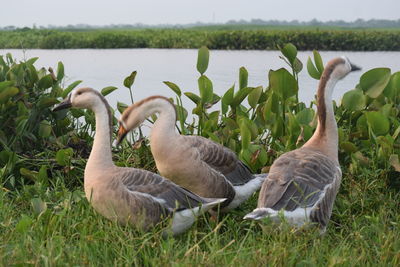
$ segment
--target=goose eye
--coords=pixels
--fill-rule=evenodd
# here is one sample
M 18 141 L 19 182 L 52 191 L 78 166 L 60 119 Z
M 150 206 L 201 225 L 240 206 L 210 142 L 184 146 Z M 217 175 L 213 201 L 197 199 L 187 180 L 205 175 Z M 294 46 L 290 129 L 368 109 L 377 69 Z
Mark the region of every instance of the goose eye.
M 78 92 L 77 95 L 81 95 L 82 93 L 83 92 Z

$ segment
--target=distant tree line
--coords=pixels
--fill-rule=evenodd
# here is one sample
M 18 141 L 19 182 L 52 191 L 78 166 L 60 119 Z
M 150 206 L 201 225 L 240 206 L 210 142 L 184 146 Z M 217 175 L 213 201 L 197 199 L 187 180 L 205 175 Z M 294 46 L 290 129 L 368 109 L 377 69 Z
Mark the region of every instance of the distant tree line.
M 400 28 L 400 19 L 396 20 L 374 19 L 366 20 L 360 19 L 350 22 L 339 20 L 327 21 L 325 22 L 314 19 L 310 21 L 303 21 L 293 20 L 289 21 L 271 20 L 253 19 L 251 20 L 230 20 L 225 23 L 207 23 L 199 22 L 188 24 L 165 24 L 151 25 L 139 23 L 133 24 L 121 24 L 99 25 L 80 24 L 61 26 L 52 25 L 40 26 L 33 25 L 32 29 L 49 29 L 72 30 L 109 29 L 135 29 L 158 28 L 186 28 L 206 26 L 211 26 L 248 25 L 282 26 L 324 26 L 350 28 Z M 32 28 L 27 27 L 20 28 L 15 26 L 11 26 L 0 27 L 0 30 L 12 31 L 15 30 L 30 30 Z

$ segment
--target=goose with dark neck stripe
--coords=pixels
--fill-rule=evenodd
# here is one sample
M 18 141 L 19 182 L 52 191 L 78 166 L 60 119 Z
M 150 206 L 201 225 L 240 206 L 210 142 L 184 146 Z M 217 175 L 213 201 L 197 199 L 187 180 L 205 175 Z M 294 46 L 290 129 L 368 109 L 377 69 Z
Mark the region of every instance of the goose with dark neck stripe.
M 328 63 L 321 77 L 317 93 L 317 109 L 318 121 L 317 128 L 313 136 L 300 148 L 281 155 L 272 165 L 268 176 L 262 185 L 256 209 L 243 218 L 248 219 L 258 220 L 268 217 L 275 221 L 279 221 L 279 211 L 283 214 L 289 223 L 295 226 L 301 226 L 309 222 L 316 224 L 320 227 L 321 232 L 324 232 L 329 221 L 336 196 L 340 186 L 342 175 L 338 159 L 338 132 L 332 102 L 332 95 L 333 89 L 337 82 L 352 71 L 360 69 L 352 64 L 346 57 L 340 57 L 332 60 Z
M 222 211 L 233 209 L 249 198 L 260 187 L 267 174 L 253 175 L 247 166 L 239 160 L 234 152 L 223 146 L 201 136 L 191 136 L 181 135 L 175 130 L 176 116 L 175 106 L 164 96 L 152 96 L 135 103 L 126 109 L 121 116 L 117 141 L 121 141 L 127 132 L 136 128 L 147 118 L 156 113 L 160 114 L 152 128 L 150 139 L 151 150 L 160 174 L 183 187 L 203 197 L 220 198 L 228 198 L 221 206 Z
M 80 88 L 72 91 L 68 98 L 55 107 L 54 111 L 72 107 L 92 110 L 95 114 L 96 122 L 96 131 L 93 146 L 85 168 L 84 179 L 85 195 L 95 210 L 110 220 L 115 220 L 123 224 L 131 224 L 143 229 L 147 229 L 168 217 L 172 217 L 172 224 L 170 230 L 174 234 L 179 234 L 191 226 L 197 216 L 226 200 L 224 199 L 208 199 L 200 197 L 156 174 L 140 169 L 118 167 L 113 164 L 111 149 L 112 125 L 112 117 L 109 105 L 103 96 L 98 92 L 90 88 Z

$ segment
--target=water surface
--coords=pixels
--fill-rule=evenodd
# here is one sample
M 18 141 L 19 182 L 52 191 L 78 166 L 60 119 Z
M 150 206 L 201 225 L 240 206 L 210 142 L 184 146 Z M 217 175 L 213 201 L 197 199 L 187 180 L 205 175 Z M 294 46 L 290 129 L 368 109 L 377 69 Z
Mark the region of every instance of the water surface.
M 176 83 L 182 90 L 198 93 L 197 80 L 199 75 L 196 69 L 197 50 L 193 49 L 78 49 L 56 50 L 17 50 L 7 49 L 0 51 L 0 55 L 10 52 L 13 56 L 20 60 L 26 58 L 39 57 L 35 67 L 52 67 L 56 69 L 58 61 L 63 61 L 65 68 L 65 72 L 67 76 L 66 85 L 76 80 L 83 80 L 80 86 L 87 86 L 100 90 L 107 86 L 115 86 L 121 88 L 106 97 L 115 109 L 117 100 L 130 104 L 129 91 L 123 87 L 123 79 L 136 69 L 138 73 L 133 89 L 135 101 L 158 93 L 172 98 L 174 94 L 162 81 L 170 81 Z M 249 71 L 249 86 L 257 86 L 261 85 L 265 87 L 268 83 L 267 79 L 269 70 L 285 67 L 285 63 L 279 58 L 280 51 L 230 51 L 212 50 L 210 54 L 210 63 L 206 74 L 213 82 L 215 92 L 221 95 L 234 84 L 238 84 L 238 72 L 242 65 Z M 354 88 L 363 72 L 376 67 L 389 67 L 394 72 L 400 70 L 400 52 L 353 52 L 330 51 L 321 53 L 324 62 L 338 56 L 345 55 L 354 63 L 362 67 L 363 71 L 351 73 L 343 80 L 339 82 L 333 94 L 334 99 L 339 100 L 346 91 Z M 304 65 L 303 71 L 299 75 L 300 90 L 299 95 L 300 100 L 307 103 L 314 98 L 318 82 L 308 75 L 305 65 L 308 57 L 313 55 L 311 51 L 302 51 L 298 56 Z M 191 101 L 184 96 L 184 105 L 189 108 L 194 107 Z

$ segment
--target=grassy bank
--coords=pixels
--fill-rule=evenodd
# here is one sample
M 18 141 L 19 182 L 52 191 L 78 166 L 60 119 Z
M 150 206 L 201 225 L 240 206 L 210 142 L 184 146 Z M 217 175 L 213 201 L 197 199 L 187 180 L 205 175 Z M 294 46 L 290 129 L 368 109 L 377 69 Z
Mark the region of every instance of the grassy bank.
M 81 189 L 67 189 L 62 176 L 52 178 L 56 186 L 50 190 L 40 185 L 26 186 L 17 192 L 0 192 L 0 261 L 3 266 L 19 264 L 58 266 L 59 265 L 90 265 L 94 266 L 127 265 L 142 266 L 199 265 L 240 265 L 247 266 L 274 265 L 292 265 L 299 264 L 329 266 L 361 266 L 376 265 L 395 266 L 400 264 L 400 236 L 399 193 L 387 187 L 388 178 L 382 171 L 374 168 L 368 168 L 352 174 L 345 170 L 342 186 L 338 196 L 330 225 L 324 237 L 313 231 L 295 231 L 286 226 L 261 225 L 240 219 L 256 205 L 256 195 L 240 208 L 216 221 L 211 221 L 208 217 L 202 218 L 186 233 L 176 238 L 162 239 L 160 227 L 148 233 L 141 233 L 130 228 L 122 227 L 107 220 L 94 212 L 84 197 Z M 33 198 L 39 198 L 47 204 L 47 209 L 39 215 L 31 203 Z
M 80 31 L 36 30 L 0 31 L 0 48 L 30 48 L 53 49 L 88 48 L 198 48 L 204 45 L 212 49 L 241 49 L 276 50 L 278 45 L 282 46 L 290 41 L 300 50 L 309 50 L 316 49 L 320 50 L 387 51 L 400 51 L 400 31 L 392 30 L 352 30 L 305 28 L 291 28 L 283 30 L 278 28 L 251 28 L 246 30 L 217 28 L 210 27 L 205 28 L 191 29 L 148 29 L 126 30 L 102 30 Z

